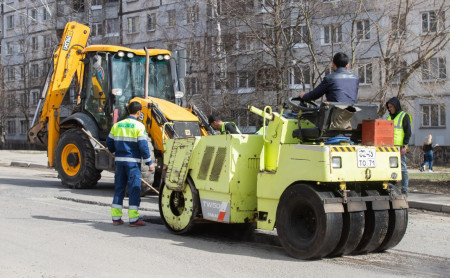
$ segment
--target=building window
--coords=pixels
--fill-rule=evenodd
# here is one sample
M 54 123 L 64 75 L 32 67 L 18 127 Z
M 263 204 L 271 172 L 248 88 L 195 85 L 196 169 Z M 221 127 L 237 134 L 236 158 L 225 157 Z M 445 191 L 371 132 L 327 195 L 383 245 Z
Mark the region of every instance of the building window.
M 45 7 L 43 7 L 42 10 L 43 20 L 45 21 L 50 20 L 50 14 L 47 8 Z
M 259 9 L 263 10 L 270 9 L 274 6 L 274 4 L 273 0 L 258 0 L 258 5 Z
M 310 88 L 310 67 L 308 66 L 296 66 L 291 69 L 289 73 L 289 84 L 291 89 L 297 89 Z
M 435 104 L 427 104 L 425 105 L 421 105 L 422 119 L 422 127 L 445 127 L 446 123 L 446 116 L 445 105 Z
M 28 129 L 27 121 L 25 120 L 20 120 L 20 134 L 26 134 Z
M 95 7 L 96 9 L 100 9 L 102 8 L 103 0 L 92 0 L 92 3 L 91 4 L 93 8 Z
M 35 9 L 31 9 L 30 14 L 31 24 L 36 24 L 37 22 L 37 10 Z
M 342 41 L 342 26 L 339 24 L 335 24 L 331 25 L 324 25 L 323 28 L 323 44 L 341 43 Z
M 7 15 L 6 22 L 6 26 L 8 30 L 11 29 L 15 28 L 14 27 L 14 15 L 9 15 L 8 17 Z
M 370 27 L 369 20 L 361 20 L 356 22 L 356 36 L 358 40 L 369 40 L 370 38 Z
M 438 12 L 434 11 L 430 11 L 422 13 L 422 33 L 436 32 L 444 26 L 445 19 L 445 15 L 444 12 L 440 12 L 438 16 Z
M 392 68 L 393 76 L 391 82 L 394 84 L 400 84 L 402 81 L 407 72 L 407 68 L 408 66 L 406 61 L 403 61 L 399 62 L 399 65 L 393 65 Z
M 235 50 L 237 43 L 236 38 L 236 34 L 225 34 L 222 39 L 223 47 L 225 51 L 229 54 L 230 54 Z M 219 48 L 219 45 L 218 46 Z
M 434 57 L 432 58 L 431 58 L 423 64 L 422 69 L 422 80 L 426 81 L 433 80 L 442 79 L 446 79 L 446 61 L 445 57 Z
M 119 36 L 119 31 L 118 33 L 119 27 L 119 20 L 117 19 L 106 19 L 105 22 L 104 26 L 105 30 L 105 36 L 109 37 L 114 36 Z
M 76 12 L 84 12 L 84 0 L 74 0 L 73 2 L 72 0 L 73 8 L 75 11 Z
M 393 36 L 396 38 L 400 38 L 405 36 L 406 32 L 406 15 L 403 14 L 399 16 L 401 17 L 393 16 L 395 17 L 391 17 L 391 23 Z
M 186 79 L 185 77 L 185 82 L 186 94 L 189 95 L 193 95 L 198 94 L 199 90 L 199 85 L 198 78 L 196 77 L 187 77 Z
M 7 42 L 6 45 L 6 54 L 8 55 L 12 55 L 13 53 L 13 46 L 12 42 Z
M 308 30 L 306 25 L 299 25 L 299 26 L 291 28 L 290 27 L 290 31 L 289 35 L 291 39 L 292 37 L 292 42 L 294 45 L 295 46 L 303 46 L 307 44 L 308 42 Z
M 38 37 L 36 36 L 32 37 L 31 38 L 31 46 L 32 50 L 38 50 Z
M 222 10 L 223 4 L 222 2 L 225 0 L 216 0 L 217 7 L 217 11 L 216 9 L 212 3 L 208 3 L 207 12 L 207 16 L 211 18 L 215 18 L 218 14 L 219 15 L 223 14 L 224 11 Z M 252 1 L 251 1 L 252 3 L 254 2 Z
M 15 72 L 13 67 L 11 67 L 7 69 L 7 80 L 10 81 L 14 81 L 15 79 Z
M 172 27 L 176 25 L 176 10 L 169 10 L 168 13 L 168 26 L 171 26 Z
M 30 95 L 30 104 L 33 105 L 37 105 L 39 100 L 39 92 L 37 91 L 32 91 Z
M 45 36 L 44 39 L 44 48 L 46 49 L 50 49 L 52 46 L 52 41 L 51 36 Z
M 27 107 L 27 97 L 25 93 L 21 93 L 23 94 L 20 94 L 20 105 L 23 107 Z
M 238 88 L 254 88 L 255 86 L 255 78 L 250 72 L 250 74 L 247 72 L 238 72 L 237 77 L 237 82 Z
M 39 77 L 39 68 L 38 64 L 32 64 L 31 67 L 31 73 L 30 71 L 31 78 L 35 78 Z
M 23 53 L 24 51 L 24 40 L 22 39 L 18 41 L 18 43 L 17 47 L 18 53 Z
M 95 37 L 98 36 L 102 36 L 103 34 L 103 24 L 101 23 L 92 23 L 91 34 L 91 36 Z
M 252 38 L 249 34 L 239 33 L 238 32 L 236 40 L 237 46 L 236 44 L 236 49 L 243 50 L 251 50 L 252 48 Z
M 139 17 L 129 17 L 128 20 L 128 34 L 137 33 L 139 30 Z
M 369 63 L 358 67 L 359 83 L 362 84 L 372 84 L 372 65 L 373 64 Z
M 7 134 L 11 135 L 16 133 L 15 121 L 14 120 L 11 120 L 7 121 L 7 130 L 6 128 Z
M 22 80 L 25 78 L 25 71 L 23 66 L 22 65 L 19 69 L 19 79 Z
M 25 19 L 23 15 L 19 15 L 19 19 L 18 26 L 24 26 L 25 24 Z
M 199 18 L 199 7 L 197 3 L 196 5 L 188 7 L 187 12 L 187 21 L 188 25 L 190 23 L 198 22 Z
M 156 14 L 154 13 L 150 14 L 147 14 L 147 31 L 155 31 L 156 29 Z

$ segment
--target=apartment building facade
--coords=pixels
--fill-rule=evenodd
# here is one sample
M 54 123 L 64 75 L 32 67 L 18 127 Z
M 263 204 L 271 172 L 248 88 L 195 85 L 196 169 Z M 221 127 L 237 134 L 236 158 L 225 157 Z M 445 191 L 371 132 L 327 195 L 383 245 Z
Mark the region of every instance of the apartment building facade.
M 3 7 L 2 50 L 3 94 L 24 95 L 26 86 L 20 76 L 21 66 L 28 69 L 28 75 L 33 76 L 33 65 L 48 55 L 45 51 L 45 36 L 50 36 L 53 43 L 59 42 L 58 32 L 68 21 L 75 20 L 89 25 L 92 31 L 89 43 L 119 44 L 133 48 L 148 48 L 186 49 L 187 73 L 185 80 L 185 101 L 197 103 L 206 113 L 218 113 L 238 123 L 242 130 L 252 132 L 257 120 L 245 109 L 249 104 L 261 107 L 268 105 L 280 107 L 288 97 L 297 95 L 301 91 L 314 89 L 329 71 L 331 58 L 338 50 L 347 53 L 351 59 L 351 70 L 360 76 L 359 102 L 384 105 L 386 100 L 395 95 L 399 95 L 403 106 L 413 117 L 413 137 L 410 144 L 421 145 L 428 134 L 433 134 L 435 142 L 443 146 L 450 146 L 449 115 L 446 111 L 450 104 L 450 90 L 448 78 L 449 43 L 448 4 L 443 1 L 410 1 L 409 10 L 398 4 L 404 1 L 367 1 L 325 0 L 321 1 L 289 0 L 228 0 L 146 0 L 44 1 L 49 8 L 38 7 L 42 1 L 9 0 Z M 48 24 L 37 24 L 25 34 L 18 34 L 17 30 L 20 14 L 27 14 L 28 19 L 38 16 L 43 22 L 46 10 L 53 11 Z M 24 138 L 21 121 L 28 121 L 18 113 L 9 116 L 5 125 L 6 138 Z M 29 60 L 19 60 L 18 49 L 12 45 L 22 36 L 35 55 Z M 28 83 L 29 92 L 38 90 L 37 81 Z M 11 60 L 16 60 L 14 80 L 12 80 Z M 28 2 L 35 2 L 36 16 L 30 8 Z M 37 35 L 37 45 L 32 42 Z M 11 16 L 15 16 L 12 28 Z M 8 121 L 14 121 L 14 129 Z

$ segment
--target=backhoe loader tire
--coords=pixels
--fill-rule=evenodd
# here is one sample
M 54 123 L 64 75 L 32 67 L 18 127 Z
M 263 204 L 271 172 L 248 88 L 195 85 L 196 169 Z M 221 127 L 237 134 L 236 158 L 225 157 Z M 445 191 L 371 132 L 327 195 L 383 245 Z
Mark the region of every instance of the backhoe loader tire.
M 346 211 L 343 215 L 343 226 L 341 238 L 338 245 L 334 251 L 329 255 L 332 257 L 338 256 L 347 255 L 351 254 L 357 247 L 364 233 L 365 219 L 364 211 L 360 211 L 348 212 Z M 355 191 L 351 191 L 347 193 L 349 197 L 357 197 L 358 195 Z
M 371 206 L 369 206 L 365 212 L 365 222 L 364 233 L 362 237 L 361 241 L 357 247 L 352 254 L 360 254 L 372 252 L 379 248 L 384 240 L 388 230 L 389 216 L 388 210 L 372 210 Z M 367 190 L 366 192 L 368 196 L 380 196 L 379 192 L 375 190 Z
M 71 129 L 63 132 L 57 144 L 55 152 L 56 156 L 56 169 L 60 178 L 62 183 L 70 188 L 79 189 L 84 189 L 93 188 L 101 177 L 101 170 L 95 169 L 95 152 L 89 138 L 79 129 Z
M 168 229 L 175 234 L 184 234 L 192 230 L 196 218 L 199 214 L 200 206 L 199 194 L 193 182 L 190 177 L 188 177 L 182 191 L 174 191 L 167 188 L 167 186 L 163 186 L 160 188 L 159 201 L 159 209 L 161 218 Z
M 277 211 L 276 228 L 281 244 L 290 256 L 300 259 L 317 259 L 325 256 L 332 252 L 336 247 L 341 237 L 342 225 L 342 213 L 325 213 L 324 207 L 322 201 L 325 198 L 333 197 L 333 194 L 328 192 L 319 192 L 315 190 L 310 186 L 305 184 L 295 184 L 286 189 L 280 199 Z
M 407 209 L 389 209 L 389 219 L 388 230 L 385 238 L 383 242 L 380 246 L 376 251 L 381 252 L 394 247 L 401 241 L 406 231 L 407 226 L 408 222 L 408 213 Z M 394 195 L 400 195 L 400 191 L 394 186 L 390 186 L 394 191 Z

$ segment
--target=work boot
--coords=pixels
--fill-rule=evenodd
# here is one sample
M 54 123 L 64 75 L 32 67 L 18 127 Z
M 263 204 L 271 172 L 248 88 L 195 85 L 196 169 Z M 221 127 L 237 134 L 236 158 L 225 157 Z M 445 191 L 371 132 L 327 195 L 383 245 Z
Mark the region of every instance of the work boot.
M 124 224 L 124 221 L 120 219 L 118 220 L 113 220 L 113 225 L 116 226 Z
M 130 223 L 130 227 L 146 226 L 146 223 L 144 221 L 140 220 L 138 220 L 138 221 Z

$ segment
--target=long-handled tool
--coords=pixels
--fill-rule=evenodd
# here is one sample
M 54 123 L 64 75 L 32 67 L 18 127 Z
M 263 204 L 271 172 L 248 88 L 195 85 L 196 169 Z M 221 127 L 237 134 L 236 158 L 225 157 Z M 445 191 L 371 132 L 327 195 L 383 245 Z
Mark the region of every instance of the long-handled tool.
M 104 146 L 83 128 L 81 130 L 91 139 L 96 143 L 104 150 L 110 155 L 114 158 L 115 156 Z M 140 180 L 148 187 L 158 194 L 160 192 L 153 187 L 147 182 L 145 180 L 141 178 Z

